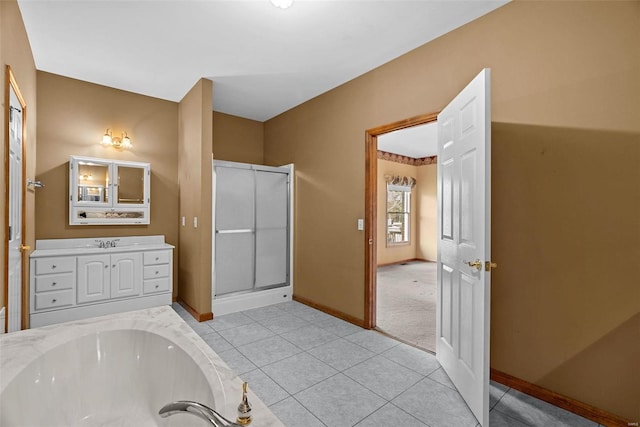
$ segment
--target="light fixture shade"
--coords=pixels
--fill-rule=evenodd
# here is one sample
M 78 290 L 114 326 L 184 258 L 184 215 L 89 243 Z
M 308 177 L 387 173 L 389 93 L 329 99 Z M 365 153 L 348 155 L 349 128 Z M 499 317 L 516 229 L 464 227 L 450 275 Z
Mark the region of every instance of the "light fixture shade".
M 275 6 L 282 9 L 286 9 L 290 7 L 293 3 L 293 0 L 271 0 L 271 3 Z
M 132 144 L 131 141 L 126 132 L 125 132 L 123 137 L 122 138 L 121 146 L 128 149 L 132 148 Z
M 112 139 L 111 134 L 109 131 L 109 129 L 108 128 L 106 132 L 103 136 L 101 142 L 102 145 L 111 145 L 112 143 Z

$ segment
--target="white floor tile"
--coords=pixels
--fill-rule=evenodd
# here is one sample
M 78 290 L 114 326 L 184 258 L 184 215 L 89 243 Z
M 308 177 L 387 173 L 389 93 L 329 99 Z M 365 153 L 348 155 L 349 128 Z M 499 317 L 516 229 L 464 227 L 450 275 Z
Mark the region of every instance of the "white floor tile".
M 286 391 L 259 369 L 258 369 L 242 374 L 241 378 L 248 383 L 248 387 L 262 400 L 265 405 L 270 406 L 291 396 Z
M 336 374 L 336 370 L 308 354 L 301 353 L 288 358 L 261 368 L 265 373 L 282 387 L 291 394 L 296 393 L 314 385 Z
M 389 403 L 367 417 L 356 425 L 356 427 L 372 427 L 391 426 L 414 427 L 428 427 L 427 425 L 390 403 Z
M 297 400 L 323 422 L 326 426 L 335 427 L 353 426 L 385 404 L 386 401 L 360 385 L 356 382 L 342 374 L 338 374 L 294 395 Z
M 387 400 L 391 400 L 424 378 L 425 377 L 386 358 L 380 356 L 376 356 L 367 360 L 344 371 L 344 374 L 378 395 Z
M 325 427 L 325 425 L 321 422 L 310 412 L 296 400 L 290 397 L 270 406 L 271 411 L 282 421 L 285 426 L 290 427 Z
M 392 403 L 431 427 L 448 427 L 452 426 L 463 427 L 474 427 L 478 423 L 460 395 L 455 391 L 428 378 L 426 378 L 400 395 L 392 401 Z
M 343 339 L 339 339 L 323 344 L 308 351 L 308 353 L 312 355 L 338 371 L 342 371 L 349 368 L 374 356 L 374 353 L 358 345 Z

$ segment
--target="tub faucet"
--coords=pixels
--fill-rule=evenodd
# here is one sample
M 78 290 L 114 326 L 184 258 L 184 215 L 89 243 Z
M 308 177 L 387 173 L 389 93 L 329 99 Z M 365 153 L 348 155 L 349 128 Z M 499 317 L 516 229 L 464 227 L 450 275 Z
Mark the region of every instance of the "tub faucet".
M 241 425 L 230 421 L 211 408 L 199 403 L 191 401 L 175 401 L 164 406 L 160 409 L 159 414 L 162 418 L 181 413 L 188 413 L 210 422 L 211 425 L 215 427 L 242 427 Z

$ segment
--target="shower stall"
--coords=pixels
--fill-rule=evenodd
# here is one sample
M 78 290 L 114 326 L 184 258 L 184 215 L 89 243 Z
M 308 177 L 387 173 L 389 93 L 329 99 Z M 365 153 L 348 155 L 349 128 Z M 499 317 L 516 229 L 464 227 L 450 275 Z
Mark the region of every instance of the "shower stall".
M 277 167 L 213 160 L 213 258 L 212 309 L 215 316 L 291 300 L 293 290 L 292 275 L 292 247 L 293 165 Z

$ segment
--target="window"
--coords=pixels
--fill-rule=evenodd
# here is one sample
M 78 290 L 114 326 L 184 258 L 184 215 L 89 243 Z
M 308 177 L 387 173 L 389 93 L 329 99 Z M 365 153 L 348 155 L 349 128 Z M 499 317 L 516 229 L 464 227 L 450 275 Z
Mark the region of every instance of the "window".
M 387 184 L 387 245 L 402 244 L 407 244 L 410 240 L 410 215 L 411 187 Z

